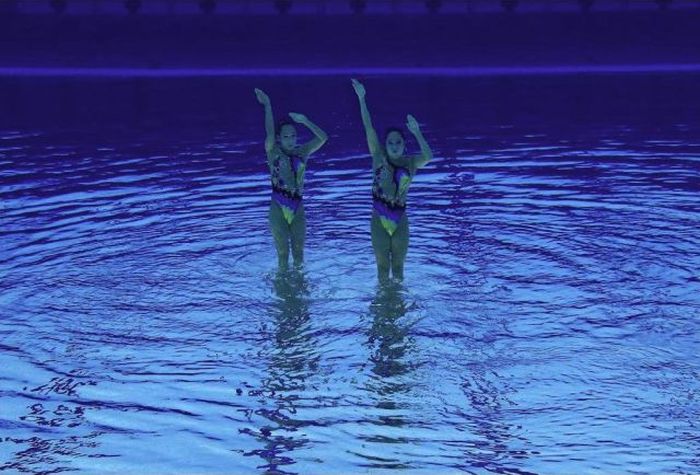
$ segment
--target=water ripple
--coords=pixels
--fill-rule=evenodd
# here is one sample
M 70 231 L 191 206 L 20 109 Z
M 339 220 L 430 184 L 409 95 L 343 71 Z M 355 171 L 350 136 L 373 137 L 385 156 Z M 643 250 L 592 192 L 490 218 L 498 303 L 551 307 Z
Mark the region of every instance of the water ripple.
M 224 131 L 166 142 L 157 136 L 103 139 L 96 143 L 41 132 L 7 131 L 0 132 L 0 271 L 0 391 L 5 405 L 0 423 L 0 468 L 22 472 L 85 471 L 217 471 L 301 473 L 335 465 L 349 472 L 376 469 L 422 472 L 525 473 L 595 471 L 631 473 L 640 462 L 650 472 L 692 472 L 697 468 L 698 428 L 700 285 L 699 192 L 700 145 L 663 134 L 638 138 L 629 127 L 586 139 L 486 127 L 466 134 L 449 132 L 433 163 L 417 175 L 410 193 L 411 244 L 404 285 L 377 286 L 369 235 L 371 201 L 369 157 L 354 152 L 314 157 L 307 175 L 307 261 L 304 269 L 278 274 L 267 225 L 269 186 L 259 141 L 241 140 Z M 148 436 L 172 448 L 167 459 L 156 447 L 138 442 Z

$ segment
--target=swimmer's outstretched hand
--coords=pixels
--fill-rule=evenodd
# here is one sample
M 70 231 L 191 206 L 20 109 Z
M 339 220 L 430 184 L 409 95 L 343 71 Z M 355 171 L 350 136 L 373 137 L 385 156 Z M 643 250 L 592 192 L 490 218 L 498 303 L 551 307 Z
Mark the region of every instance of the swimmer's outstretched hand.
M 293 112 L 290 112 L 289 115 L 292 120 L 296 122 L 301 124 L 305 124 L 309 122 L 306 116 L 302 114 Z
M 266 105 L 270 103 L 270 100 L 266 93 L 260 89 L 256 88 L 254 89 L 258 102 L 263 105 Z
M 353 87 L 357 95 L 360 99 L 364 98 L 366 94 L 366 89 L 365 91 L 364 85 L 357 80 L 355 79 L 351 79 Z
M 408 129 L 411 133 L 415 134 L 420 131 L 420 127 L 415 117 L 410 114 L 407 115 L 407 120 L 406 125 Z

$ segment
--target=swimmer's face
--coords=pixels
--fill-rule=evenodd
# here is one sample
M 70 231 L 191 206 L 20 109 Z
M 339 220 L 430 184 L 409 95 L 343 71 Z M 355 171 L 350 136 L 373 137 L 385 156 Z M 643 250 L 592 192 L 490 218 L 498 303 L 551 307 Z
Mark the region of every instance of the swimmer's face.
M 391 159 L 395 159 L 399 158 L 403 155 L 405 148 L 405 144 L 404 140 L 399 132 L 395 131 L 392 131 L 387 135 L 385 145 L 388 157 Z
M 285 152 L 291 152 L 296 146 L 297 140 L 297 136 L 296 131 L 294 126 L 290 124 L 284 124 L 281 128 L 278 134 L 277 138 L 281 148 Z

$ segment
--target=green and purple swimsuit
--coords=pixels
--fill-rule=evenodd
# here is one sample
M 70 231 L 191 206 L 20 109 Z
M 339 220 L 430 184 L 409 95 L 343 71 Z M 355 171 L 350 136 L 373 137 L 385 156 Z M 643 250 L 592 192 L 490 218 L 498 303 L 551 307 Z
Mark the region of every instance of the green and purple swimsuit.
M 372 192 L 373 200 L 373 209 L 377 214 L 383 227 L 391 237 L 394 234 L 402 217 L 405 213 L 406 209 L 406 196 L 412 177 L 409 169 L 402 167 L 392 165 L 388 161 L 384 161 L 384 163 L 375 168 L 373 180 Z M 395 192 L 393 198 L 385 193 L 382 187 L 382 183 L 385 173 L 390 173 L 395 187 Z
M 288 224 L 292 223 L 296 215 L 298 209 L 302 202 L 303 181 L 306 163 L 304 158 L 296 154 L 288 155 L 279 150 L 270 163 L 272 187 L 272 198 L 280 207 L 284 217 Z M 288 184 L 282 177 L 283 171 L 283 167 L 289 167 L 293 182 Z

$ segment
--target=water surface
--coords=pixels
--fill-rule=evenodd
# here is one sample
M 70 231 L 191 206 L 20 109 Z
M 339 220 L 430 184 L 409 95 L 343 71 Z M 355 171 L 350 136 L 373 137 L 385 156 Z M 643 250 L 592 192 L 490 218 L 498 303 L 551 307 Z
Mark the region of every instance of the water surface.
M 697 77 L 606 76 L 586 79 L 565 76 L 553 78 L 464 79 L 367 79 L 368 99 L 379 128 L 402 122 L 407 112 L 417 115 L 437 156 L 415 179 L 409 195 L 411 242 L 403 284 L 377 285 L 370 241 L 370 163 L 350 85 L 337 78 L 236 80 L 192 79 L 4 79 L 1 85 L 8 107 L 0 125 L 0 468 L 13 472 L 267 473 L 696 473 L 700 468 L 699 394 L 700 240 L 700 124 L 690 86 Z M 250 91 L 254 84 L 267 88 L 277 112 L 304 111 L 330 133 L 330 143 L 309 162 L 306 183 L 308 231 L 305 268 L 280 275 L 267 225 L 269 180 L 262 152 L 262 114 Z M 314 92 L 333 101 L 313 102 Z

